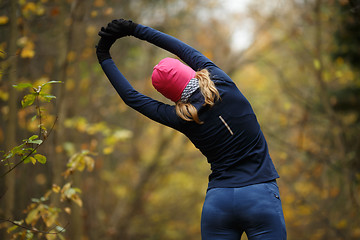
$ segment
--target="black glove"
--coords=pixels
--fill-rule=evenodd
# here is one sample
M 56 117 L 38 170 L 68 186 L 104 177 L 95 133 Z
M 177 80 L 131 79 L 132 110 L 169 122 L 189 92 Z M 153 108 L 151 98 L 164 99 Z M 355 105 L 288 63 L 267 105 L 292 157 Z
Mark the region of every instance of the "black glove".
M 123 37 L 133 35 L 136 27 L 138 24 L 131 21 L 132 20 L 116 19 L 109 23 L 106 28 L 101 28 L 101 30 L 98 34 L 102 37 L 109 37 L 118 39 Z
M 110 37 L 101 37 L 96 47 L 96 52 L 99 63 L 103 63 L 102 62 L 107 59 L 111 59 L 111 56 L 109 51 L 112 45 L 116 40 L 116 38 Z

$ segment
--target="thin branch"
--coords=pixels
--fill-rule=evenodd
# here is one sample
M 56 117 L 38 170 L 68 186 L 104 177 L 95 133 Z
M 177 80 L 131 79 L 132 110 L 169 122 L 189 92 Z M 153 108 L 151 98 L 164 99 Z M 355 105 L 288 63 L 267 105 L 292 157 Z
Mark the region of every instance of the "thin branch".
M 53 230 L 58 226 L 55 226 L 51 228 L 47 231 L 44 231 L 29 227 L 25 226 L 24 226 L 13 221 L 9 219 L 0 219 L 0 221 L 4 222 L 8 222 L 14 225 L 19 227 L 30 231 L 35 233 L 50 234 L 59 234 L 65 231 L 66 227 L 70 224 L 68 222 L 65 227 L 60 227 L 62 228 L 61 231 L 54 232 L 50 232 Z
M 25 156 L 22 160 L 17 163 L 11 168 L 2 175 L 1 176 L 0 178 L 4 177 L 6 175 L 12 171 L 18 166 L 22 163 L 36 151 L 40 146 L 44 144 L 44 142 L 48 139 L 46 138 L 48 137 L 44 138 L 43 142 L 35 147 L 30 153 Z M 48 136 L 50 135 L 53 130 L 58 119 L 58 118 L 57 116 L 53 124 L 53 125 L 50 130 Z
M 39 98 L 39 94 L 37 94 L 36 97 L 37 106 L 36 107 L 38 111 L 37 114 L 39 118 L 39 136 L 41 136 L 43 131 L 42 130 L 42 119 L 41 108 Z

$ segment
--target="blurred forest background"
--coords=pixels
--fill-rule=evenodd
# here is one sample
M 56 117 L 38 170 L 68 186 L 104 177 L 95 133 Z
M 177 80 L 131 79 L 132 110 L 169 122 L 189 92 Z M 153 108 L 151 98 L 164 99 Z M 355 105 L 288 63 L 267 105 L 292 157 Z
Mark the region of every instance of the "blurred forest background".
M 281 177 L 279 181 L 289 240 L 306 239 L 360 239 L 360 28 L 359 1 L 341 0 L 259 0 L 255 1 L 203 0 L 134 0 L 130 1 L 100 0 L 0 0 L 0 173 L 0 239 L 167 239 L 200 239 L 200 219 L 202 205 L 206 191 L 209 168 L 206 160 L 184 136 L 147 119 L 125 105 L 105 77 L 97 61 L 94 48 L 99 38 L 96 33 L 111 20 L 117 18 L 130 19 L 168 33 L 198 49 L 229 74 L 252 104 L 268 141 L 271 155 Z M 113 58 L 122 72 L 140 92 L 165 101 L 152 87 L 150 79 L 152 68 L 160 59 L 172 55 L 132 36 L 117 41 L 111 51 Z

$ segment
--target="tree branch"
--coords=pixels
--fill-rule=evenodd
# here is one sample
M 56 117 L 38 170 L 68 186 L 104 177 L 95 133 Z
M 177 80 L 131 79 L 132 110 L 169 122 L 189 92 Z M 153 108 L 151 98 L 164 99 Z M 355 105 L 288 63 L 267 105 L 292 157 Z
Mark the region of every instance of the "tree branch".
M 17 163 L 11 168 L 3 174 L 0 177 L 1 178 L 5 176 L 15 169 L 18 166 L 22 163 L 36 151 L 40 146 L 44 144 L 44 143 L 47 139 L 47 137 L 45 137 L 42 143 L 38 145 L 29 153 L 20 161 Z M 58 117 L 57 116 L 53 124 L 53 125 L 50 130 L 48 135 L 46 136 L 49 136 L 53 130 L 57 121 Z
M 55 226 L 51 228 L 47 231 L 43 231 L 30 227 L 24 226 L 20 224 L 16 223 L 16 222 L 9 219 L 0 219 L 1 222 L 8 222 L 14 225 L 19 227 L 30 231 L 35 233 L 50 234 L 59 234 L 65 231 L 66 227 L 70 224 L 68 222 L 64 228 L 63 226 L 61 231 L 54 232 L 50 232 L 53 230 L 58 226 Z

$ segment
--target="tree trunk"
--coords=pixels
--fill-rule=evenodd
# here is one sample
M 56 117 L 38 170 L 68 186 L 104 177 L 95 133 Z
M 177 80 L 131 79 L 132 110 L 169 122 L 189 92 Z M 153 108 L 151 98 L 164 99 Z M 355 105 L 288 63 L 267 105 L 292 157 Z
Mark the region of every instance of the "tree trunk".
M 64 172 L 66 164 L 66 156 L 62 148 L 62 144 L 64 141 L 64 129 L 63 124 L 66 117 L 64 106 L 64 96 L 66 73 L 66 57 L 68 53 L 67 38 L 67 28 L 65 25 L 68 9 L 66 1 L 61 0 L 57 2 L 60 7 L 60 10 L 56 26 L 53 33 L 56 38 L 55 44 L 58 51 L 54 71 L 52 77 L 52 79 L 63 82 L 56 89 L 54 94 L 56 97 L 56 102 L 55 113 L 58 117 L 58 119 L 52 135 L 53 142 L 51 151 L 49 151 L 49 162 L 51 165 L 52 179 L 51 183 L 63 187 L 63 179 L 62 172 Z M 51 205 L 60 208 L 62 208 L 59 196 L 53 194 L 51 197 Z M 68 220 L 60 218 L 58 222 L 64 226 Z
M 55 95 L 56 95 L 58 100 L 56 108 L 56 113 L 58 114 L 59 118 L 56 131 L 54 135 L 54 150 L 52 173 L 53 171 L 53 183 L 57 184 L 61 186 L 63 182 L 61 173 L 63 172 L 68 157 L 63 150 L 62 145 L 70 135 L 66 136 L 66 131 L 64 127 L 64 122 L 68 116 L 68 113 L 71 106 L 76 109 L 76 105 L 71 105 L 71 100 L 66 91 L 66 87 L 67 71 L 69 63 L 67 56 L 70 51 L 75 51 L 76 48 L 80 46 L 83 39 L 84 30 L 76 28 L 77 25 L 82 22 L 89 4 L 89 2 L 76 0 L 72 2 L 70 7 L 66 1 L 61 1 L 61 12 L 58 21 L 57 35 L 59 36 L 58 41 L 58 60 L 56 64 L 56 69 L 54 79 L 59 80 L 63 82 Z M 71 238 L 76 239 L 81 239 L 83 235 L 83 231 L 82 208 L 74 204 L 72 207 L 71 224 L 70 230 Z M 72 185 L 77 186 L 81 185 L 81 176 L 75 173 Z M 76 39 L 76 33 L 81 34 L 80 41 L 78 45 L 72 40 Z M 53 199 L 53 204 L 58 207 L 59 205 L 58 199 Z M 65 24 L 70 21 L 69 25 Z
M 10 34 L 8 45 L 9 46 L 8 50 L 9 68 L 8 67 L 9 75 L 8 73 L 9 79 L 8 83 L 9 95 L 9 109 L 6 126 L 6 141 L 5 145 L 6 149 L 6 152 L 10 151 L 16 144 L 16 138 L 17 116 L 17 94 L 16 90 L 11 86 L 16 84 L 17 76 L 17 62 L 16 51 L 17 29 L 16 19 L 17 1 L 11 1 L 9 8 L 10 8 L 10 27 L 9 36 Z M 15 191 L 15 177 L 16 171 L 12 171 L 5 176 L 5 192 L 3 196 L 5 201 L 4 202 L 4 209 L 5 218 L 13 220 L 14 211 Z M 6 234 L 3 239 L 11 239 L 10 235 Z

